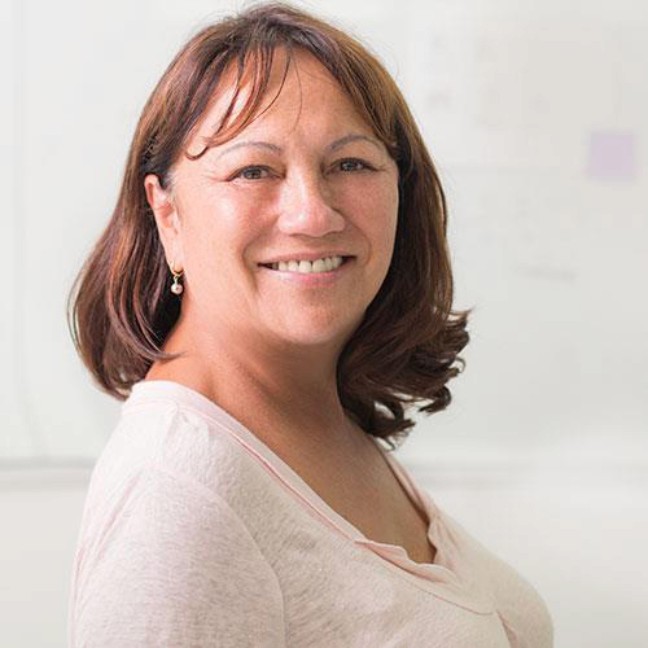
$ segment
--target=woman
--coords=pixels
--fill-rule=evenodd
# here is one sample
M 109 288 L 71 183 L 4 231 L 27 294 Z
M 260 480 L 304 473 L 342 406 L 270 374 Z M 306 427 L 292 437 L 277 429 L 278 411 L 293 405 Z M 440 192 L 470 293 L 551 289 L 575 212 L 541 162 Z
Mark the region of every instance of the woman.
M 529 584 L 473 540 L 420 489 L 382 444 L 402 440 L 413 422 L 405 417 L 406 406 L 420 401 L 425 412 L 441 410 L 451 402 L 446 382 L 459 372 L 453 365 L 467 341 L 467 312 L 451 313 L 452 281 L 445 237 L 445 198 L 423 141 L 398 89 L 383 67 L 357 42 L 334 27 L 286 5 L 266 3 L 204 29 L 182 49 L 163 76 L 144 109 L 133 140 L 120 196 L 113 217 L 78 279 L 72 310 L 76 344 L 94 377 L 107 392 L 125 400 L 121 420 L 93 471 L 76 555 L 70 614 L 70 643 L 74 646 L 444 646 L 550 646 L 552 630 L 546 607 Z

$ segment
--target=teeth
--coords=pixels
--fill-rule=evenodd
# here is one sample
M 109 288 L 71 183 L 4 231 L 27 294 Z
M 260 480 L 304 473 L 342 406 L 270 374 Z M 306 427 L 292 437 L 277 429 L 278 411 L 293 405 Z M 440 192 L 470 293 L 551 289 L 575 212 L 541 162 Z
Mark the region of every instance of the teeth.
M 302 260 L 291 260 L 287 262 L 282 261 L 271 264 L 271 268 L 275 270 L 302 273 L 319 273 L 331 271 L 339 267 L 343 262 L 342 256 L 333 256 L 312 261 Z

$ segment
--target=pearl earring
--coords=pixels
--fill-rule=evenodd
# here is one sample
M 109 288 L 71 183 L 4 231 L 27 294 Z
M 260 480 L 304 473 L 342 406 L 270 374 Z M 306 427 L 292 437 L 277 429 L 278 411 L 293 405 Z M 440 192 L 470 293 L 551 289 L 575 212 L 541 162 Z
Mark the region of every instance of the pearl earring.
M 182 284 L 180 282 L 183 272 L 181 271 L 179 272 L 175 270 L 175 262 L 171 265 L 170 269 L 173 276 L 173 281 L 172 285 L 170 289 L 173 294 L 177 296 L 181 295 L 184 289 Z

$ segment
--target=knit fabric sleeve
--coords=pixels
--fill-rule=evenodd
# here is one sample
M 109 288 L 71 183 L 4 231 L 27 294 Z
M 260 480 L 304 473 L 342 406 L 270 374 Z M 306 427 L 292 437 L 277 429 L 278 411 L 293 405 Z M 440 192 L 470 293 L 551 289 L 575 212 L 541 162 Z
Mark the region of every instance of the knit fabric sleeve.
M 241 519 L 221 497 L 189 478 L 149 466 L 130 478 L 113 500 L 109 510 L 88 512 L 89 528 L 85 530 L 83 543 L 78 549 L 75 595 L 70 620 L 70 644 L 72 648 L 122 648 L 150 646 L 218 647 L 227 648 L 285 646 L 282 594 L 275 573 Z

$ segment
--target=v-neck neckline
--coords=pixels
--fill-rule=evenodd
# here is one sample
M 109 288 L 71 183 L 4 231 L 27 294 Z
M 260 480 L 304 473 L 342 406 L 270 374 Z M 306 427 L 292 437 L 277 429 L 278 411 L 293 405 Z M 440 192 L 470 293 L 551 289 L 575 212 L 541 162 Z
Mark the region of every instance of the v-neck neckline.
M 445 536 L 441 512 L 428 494 L 418 487 L 405 467 L 383 448 L 377 438 L 371 437 L 402 487 L 410 498 L 425 514 L 429 522 L 427 532 L 428 540 L 435 549 L 434 563 L 418 563 L 410 558 L 403 546 L 377 542 L 367 537 L 356 527 L 336 511 L 288 464 L 248 428 L 214 401 L 190 387 L 171 380 L 143 380 L 133 385 L 131 395 L 124 404 L 124 408 L 157 400 L 170 401 L 182 408 L 191 410 L 204 417 L 234 438 L 248 453 L 252 455 L 280 482 L 319 520 L 357 545 L 370 551 L 380 558 L 379 562 L 420 588 L 456 605 L 481 614 L 493 613 L 493 603 L 486 597 L 476 592 L 469 591 L 452 568 L 444 542 Z

